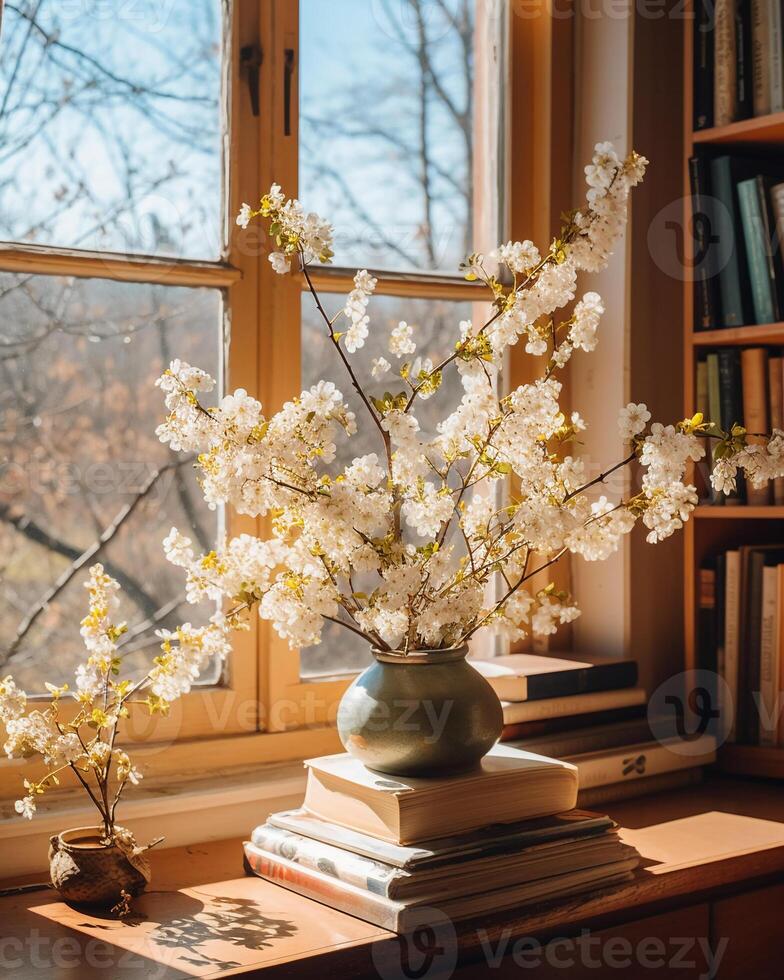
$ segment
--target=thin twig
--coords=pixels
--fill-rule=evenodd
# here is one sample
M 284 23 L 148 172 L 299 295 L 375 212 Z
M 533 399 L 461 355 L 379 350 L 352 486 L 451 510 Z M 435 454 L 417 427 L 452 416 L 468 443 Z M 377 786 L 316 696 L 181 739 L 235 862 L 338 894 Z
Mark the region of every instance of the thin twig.
M 22 641 L 49 604 L 57 598 L 69 583 L 89 562 L 93 560 L 114 537 L 152 490 L 160 478 L 167 472 L 183 466 L 193 461 L 193 457 L 189 456 L 181 460 L 175 460 L 161 467 L 151 475 L 133 500 L 118 512 L 113 520 L 100 535 L 58 578 L 30 610 L 18 628 L 15 636 L 6 653 L 4 661 L 11 659 L 19 648 Z

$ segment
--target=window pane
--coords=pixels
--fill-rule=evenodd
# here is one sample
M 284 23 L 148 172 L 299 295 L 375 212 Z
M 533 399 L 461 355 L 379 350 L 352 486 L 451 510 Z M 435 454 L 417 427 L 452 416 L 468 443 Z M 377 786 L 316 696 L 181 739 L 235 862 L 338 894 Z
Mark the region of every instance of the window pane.
M 390 373 L 378 381 L 372 379 L 370 369 L 372 359 L 383 356 L 397 368 L 401 362 L 388 351 L 389 332 L 403 319 L 416 326 L 417 355 L 438 363 L 453 346 L 460 321 L 472 318 L 472 303 L 434 300 L 417 300 L 379 295 L 372 299 L 368 310 L 371 322 L 370 333 L 363 348 L 352 355 L 352 365 L 366 390 L 374 396 L 382 396 L 385 390 L 400 391 L 404 382 Z M 336 467 L 344 467 L 356 457 L 372 452 L 384 459 L 383 444 L 365 409 L 351 386 L 347 374 L 326 334 L 324 323 L 313 309 L 313 302 L 309 294 L 303 294 L 302 315 L 303 387 L 309 387 L 322 379 L 334 381 L 357 416 L 358 432 L 338 444 Z M 301 651 L 301 667 L 303 675 L 339 672 L 363 667 L 371 660 L 366 642 L 342 627 L 328 623 L 325 627 L 321 644 Z M 457 405 L 464 392 L 456 368 L 445 369 L 443 384 L 434 396 L 417 402 L 416 414 L 424 437 L 435 435 L 437 423 Z M 334 311 L 344 300 L 327 296 L 326 309 Z
M 0 237 L 8 240 L 117 251 L 208 258 L 219 257 L 221 244 L 220 82 L 221 0 L 192 0 L 167 3 L 151 0 L 114 4 L 96 0 L 63 3 L 23 3 L 5 6 L 0 46 Z
M 30 690 L 42 690 L 44 679 L 56 684 L 70 679 L 75 664 L 85 657 L 78 627 L 86 609 L 85 570 L 79 572 L 38 617 L 10 658 L 6 655 L 25 619 L 68 568 L 140 493 L 156 469 L 183 460 L 158 441 L 154 431 L 166 411 L 154 382 L 175 354 L 214 373 L 219 372 L 221 299 L 218 291 L 4 274 L 0 278 L 0 507 L 0 675 L 9 670 Z M 175 524 L 209 550 L 215 540 L 217 519 L 204 503 L 189 462 L 163 473 L 110 542 L 95 556 L 123 586 L 121 614 L 131 628 L 122 642 L 132 670 L 148 664 L 158 648 L 153 629 L 207 616 L 209 610 L 183 603 L 184 579 L 163 557 L 162 539 Z
M 474 42 L 474 0 L 410 0 L 388 3 L 359 0 L 331 0 L 327 17 L 323 0 L 300 0 L 300 196 L 306 207 L 330 217 L 336 229 L 335 262 L 339 265 L 385 268 L 456 271 L 459 262 L 472 248 L 471 210 L 473 46 Z

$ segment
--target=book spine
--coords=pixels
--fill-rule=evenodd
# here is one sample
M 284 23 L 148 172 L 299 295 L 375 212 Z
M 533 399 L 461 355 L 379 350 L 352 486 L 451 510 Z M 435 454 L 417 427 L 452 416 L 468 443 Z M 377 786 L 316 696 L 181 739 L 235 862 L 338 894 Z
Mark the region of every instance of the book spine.
M 751 32 L 751 0 L 737 0 L 735 16 L 736 40 L 736 119 L 741 120 L 753 117 L 753 64 Z
M 515 702 L 504 702 L 502 706 L 505 725 L 604 711 L 609 709 L 645 703 L 647 699 L 645 691 L 641 687 L 616 691 L 595 692 L 537 701 Z
M 765 434 L 769 429 L 767 405 L 767 383 L 768 369 L 766 348 L 745 348 L 741 353 L 743 408 L 744 425 L 748 433 L 747 442 L 754 444 L 765 444 Z M 747 504 L 754 506 L 766 506 L 769 502 L 769 487 L 767 483 L 761 488 L 755 488 L 747 480 L 746 493 Z
M 768 25 L 767 5 L 773 0 L 751 0 L 752 40 L 753 88 L 753 106 L 754 116 L 760 116 L 769 114 L 771 110 L 770 93 L 770 64 L 769 60 L 770 52 L 767 35 Z
M 672 790 L 694 785 L 702 781 L 702 768 L 693 768 L 646 777 L 628 782 L 617 783 L 599 787 L 594 787 L 580 792 L 578 796 L 578 805 L 589 809 L 602 807 L 608 803 Z
M 693 129 L 699 130 L 713 127 L 713 51 L 714 43 L 712 19 L 713 15 L 713 5 L 707 0 L 697 0 L 694 33 L 694 100 Z
M 650 726 L 646 719 L 641 719 L 632 726 L 621 725 L 617 731 L 611 730 L 592 732 L 588 727 L 572 732 L 563 733 L 558 737 L 530 738 L 512 741 L 512 747 L 555 758 L 616 748 L 623 745 L 638 744 L 650 741 L 652 737 Z M 674 725 L 671 734 L 674 738 L 676 732 Z
M 735 0 L 716 0 L 715 10 L 714 89 L 714 125 L 718 127 L 734 122 L 736 110 L 736 48 L 735 25 Z
M 764 554 L 751 551 L 748 556 L 745 596 L 741 596 L 745 607 L 745 623 L 742 627 L 742 635 L 745 641 L 741 654 L 739 685 L 739 708 L 738 737 L 743 744 L 757 744 L 759 735 L 759 718 L 758 701 L 760 688 L 761 645 L 762 623 L 762 596 L 764 561 Z
M 776 637 L 776 656 L 778 679 L 778 685 L 777 698 L 775 707 L 777 720 L 777 745 L 784 748 L 784 564 L 780 564 L 777 568 L 777 583 L 778 591 Z
M 716 657 L 716 570 L 713 566 L 704 566 L 699 569 L 698 585 L 699 589 L 698 600 L 697 666 L 700 670 L 715 671 L 717 667 Z
M 767 6 L 768 18 L 768 49 L 770 100 L 770 113 L 784 111 L 784 79 L 782 75 L 782 21 L 781 0 L 768 0 Z
M 709 244 L 712 236 L 711 217 L 707 210 L 707 197 L 706 176 L 704 161 L 695 156 L 689 159 L 689 168 L 692 199 L 692 215 L 694 242 L 695 296 L 695 323 L 698 329 L 707 329 L 719 322 L 715 307 L 715 281 L 711 274 L 711 265 L 709 259 Z
M 766 244 L 763 217 L 760 207 L 757 179 L 743 180 L 737 186 L 742 228 L 745 242 L 755 322 L 761 324 L 774 322 L 776 318 L 774 304 L 774 286 L 771 281 L 768 258 L 769 249 Z
M 572 717 L 566 716 L 534 721 L 509 723 L 504 725 L 500 739 L 501 742 L 552 735 L 594 725 L 600 725 L 637 719 L 644 715 L 645 710 L 644 705 L 636 705 L 627 707 L 576 715 Z
M 723 326 L 741 326 L 746 324 L 746 311 L 744 307 L 744 296 L 741 281 L 741 253 L 742 235 L 736 235 L 737 216 L 736 191 L 733 182 L 731 157 L 721 155 L 710 162 L 711 191 L 718 203 L 715 212 L 715 226 L 714 247 L 720 250 L 722 261 L 718 276 L 721 304 L 721 321 Z
M 762 223 L 762 231 L 768 277 L 769 277 L 773 306 L 773 314 L 775 321 L 780 321 L 782 312 L 781 292 L 784 285 L 784 272 L 782 268 L 775 217 L 770 191 L 772 182 L 769 178 L 758 176 L 756 180 L 758 200 Z
M 779 355 L 769 357 L 768 364 L 768 383 L 770 407 L 770 423 L 771 431 L 775 429 L 784 430 L 784 359 Z M 774 479 L 772 484 L 774 505 L 784 505 L 784 476 Z
M 587 758 L 576 755 L 567 759 L 578 767 L 579 789 L 583 790 L 704 765 L 714 762 L 716 757 L 716 741 L 712 735 L 703 735 L 691 743 L 688 755 L 674 750 L 666 744 L 655 742 L 644 745 L 631 747 L 596 758 Z
M 725 652 L 725 597 L 726 575 L 726 557 L 724 553 L 719 553 L 716 558 L 715 604 L 716 608 L 716 623 L 715 627 L 716 641 L 716 652 L 715 659 L 717 676 L 724 679 L 726 675 Z M 718 707 L 722 719 L 726 716 L 727 706 L 722 699 L 723 687 L 717 685 L 717 690 L 713 692 L 713 703 Z
M 599 664 L 574 670 L 528 675 L 527 680 L 527 701 L 539 700 L 634 687 L 638 679 L 638 669 L 636 661 L 624 660 L 613 663 Z
M 782 262 L 782 245 L 784 245 L 784 183 L 779 183 L 772 186 L 769 193 L 769 199 L 775 230 L 775 238 L 774 249 L 779 260 L 779 269 L 781 268 Z
M 721 407 L 721 384 L 719 358 L 718 353 L 710 353 L 706 359 L 706 364 L 708 391 L 708 408 L 707 417 L 719 427 L 723 428 L 723 423 Z M 711 500 L 714 505 L 720 505 L 724 503 L 725 498 L 724 494 L 714 489 L 708 480 Z M 714 440 L 709 440 L 710 464 L 712 470 L 715 460 L 714 453 L 717 445 Z
M 711 420 L 708 390 L 709 383 L 707 362 L 705 358 L 699 358 L 696 367 L 695 402 L 696 411 L 702 414 L 705 420 Z M 709 470 L 706 474 L 704 465 L 698 465 L 697 470 L 700 475 L 700 481 L 699 493 L 701 499 L 709 499 L 711 495 L 711 489 L 709 479 Z M 705 438 L 701 440 L 705 453 L 705 459 L 710 470 L 712 463 L 712 439 Z
M 401 872 L 382 863 L 327 844 L 267 825 L 262 825 L 255 829 L 252 836 L 252 843 L 269 854 L 282 857 L 298 865 L 321 873 L 386 898 L 391 898 L 395 883 L 401 876 Z
M 737 349 L 723 348 L 717 354 L 719 381 L 719 394 L 720 406 L 719 413 L 720 425 L 728 433 L 735 424 L 744 425 L 741 358 Z M 736 481 L 736 491 L 729 495 L 719 494 L 730 504 L 741 503 L 744 495 L 743 477 L 739 474 Z
M 396 931 L 402 906 L 356 888 L 312 870 L 294 864 L 283 858 L 269 854 L 247 841 L 243 846 L 245 859 L 252 872 L 258 876 L 287 888 L 292 891 L 345 913 L 373 923 L 383 928 Z
M 778 596 L 778 566 L 768 566 L 763 569 L 761 605 L 760 668 L 759 704 L 758 708 L 759 720 L 759 745 L 775 745 L 777 741 L 777 721 L 775 711 L 778 692 L 778 662 L 776 654 L 776 635 Z
M 725 667 L 724 680 L 728 688 L 731 701 L 729 708 L 731 720 L 727 741 L 737 742 L 738 699 L 739 620 L 740 616 L 740 553 L 736 551 L 726 552 L 725 601 L 725 626 L 724 649 Z

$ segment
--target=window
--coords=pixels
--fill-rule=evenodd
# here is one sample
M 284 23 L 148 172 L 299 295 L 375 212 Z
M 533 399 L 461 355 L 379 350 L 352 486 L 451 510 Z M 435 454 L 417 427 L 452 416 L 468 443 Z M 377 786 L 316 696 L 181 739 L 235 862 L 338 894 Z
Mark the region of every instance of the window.
M 456 268 L 468 248 L 497 241 L 503 217 L 494 208 L 503 153 L 502 54 L 507 5 L 472 0 L 333 1 L 299 0 L 139 2 L 116 7 L 89 1 L 65 5 L 6 4 L 0 50 L 0 238 L 0 406 L 0 542 L 3 556 L 0 586 L 1 671 L 12 670 L 30 690 L 69 675 L 80 652 L 81 566 L 101 559 L 124 586 L 124 614 L 131 626 L 125 653 L 141 665 L 155 650 L 154 629 L 207 612 L 182 604 L 182 579 L 162 558 L 161 539 L 174 523 L 207 544 L 220 531 L 268 534 L 266 523 L 208 511 L 190 469 L 154 438 L 163 405 L 152 384 L 170 357 L 183 357 L 221 376 L 224 387 L 246 387 L 271 412 L 324 373 L 340 381 L 340 364 L 328 361 L 302 278 L 273 275 L 259 228 L 238 229 L 232 220 L 243 200 L 254 201 L 275 181 L 332 220 L 338 233 L 335 266 L 315 272 L 318 289 L 335 310 L 344 304 L 356 268 L 370 268 L 380 279 L 370 312 L 379 335 L 402 318 L 417 324 L 433 347 L 449 343 L 460 320 L 484 315 L 475 289 Z M 254 621 L 250 633 L 238 635 L 230 662 L 177 705 L 166 720 L 131 719 L 134 737 L 149 739 L 263 731 L 282 733 L 254 758 L 287 758 L 324 749 L 323 723 L 331 721 L 348 673 L 364 665 L 369 653 L 345 635 L 327 632 L 320 648 L 293 654 L 265 623 Z M 481 86 L 493 108 L 474 120 L 475 92 Z M 380 338 L 363 349 L 368 366 Z
M 335 263 L 340 266 L 358 265 L 386 269 L 443 270 L 454 276 L 458 263 L 473 249 L 472 202 L 475 0 L 444 0 L 440 2 L 373 3 L 338 0 L 330 5 L 330 16 L 325 18 L 323 0 L 300 0 L 300 139 L 299 172 L 300 197 L 321 214 L 330 214 L 336 228 Z
M 486 7 L 471 0 L 414 0 L 401 4 L 371 3 L 337 0 L 326 19 L 320 0 L 300 0 L 299 194 L 306 206 L 330 217 L 335 227 L 335 266 L 318 276 L 320 288 L 337 311 L 356 267 L 372 269 L 380 281 L 370 307 L 371 335 L 353 360 L 368 379 L 373 358 L 385 353 L 389 329 L 401 320 L 418 325 L 419 356 L 441 355 L 454 341 L 460 321 L 483 315 L 472 301 L 473 287 L 461 280 L 458 264 L 477 244 L 474 172 L 482 147 L 473 122 L 477 31 L 489 25 L 477 23 L 477 11 Z M 335 625 L 325 630 L 320 646 L 301 651 L 302 676 L 340 672 L 366 666 L 370 654 L 362 640 Z M 335 361 L 308 293 L 304 293 L 301 306 L 302 381 L 309 386 L 325 375 L 342 384 L 341 365 Z M 424 428 L 439 415 L 438 407 L 459 400 L 462 390 L 456 373 L 447 373 L 442 390 L 418 411 Z M 343 448 L 343 465 L 357 454 L 379 450 L 369 430 L 362 445 L 355 436 Z M 500 65 L 483 63 L 480 70 L 500 72 Z M 495 18 L 489 26 L 496 33 L 502 25 Z M 494 236 L 500 218 L 493 213 Z
M 115 7 L 101 3 L 5 5 L 0 53 L 0 235 L 7 243 L 0 253 L 0 413 L 0 543 L 4 557 L 0 589 L 1 671 L 11 671 L 30 692 L 43 691 L 43 681 L 64 682 L 83 655 L 78 628 L 84 609 L 82 582 L 91 561 L 100 559 L 123 586 L 123 615 L 130 625 L 123 646 L 132 670 L 148 662 L 158 648 L 154 630 L 208 614 L 183 602 L 182 582 L 163 559 L 161 542 L 172 523 L 183 527 L 203 546 L 211 548 L 224 518 L 205 506 L 189 462 L 173 454 L 154 435 L 163 407 L 153 382 L 172 357 L 179 355 L 223 377 L 226 333 L 232 310 L 232 287 L 241 274 L 225 261 L 224 136 L 230 90 L 223 77 L 232 38 L 227 5 L 217 0 L 162 5 L 147 1 Z M 151 730 L 139 719 L 140 738 L 211 731 L 218 716 L 225 731 L 237 726 L 229 702 L 240 681 L 255 691 L 256 652 L 244 650 L 222 675 L 218 665 L 203 676 L 200 689 L 173 716 Z

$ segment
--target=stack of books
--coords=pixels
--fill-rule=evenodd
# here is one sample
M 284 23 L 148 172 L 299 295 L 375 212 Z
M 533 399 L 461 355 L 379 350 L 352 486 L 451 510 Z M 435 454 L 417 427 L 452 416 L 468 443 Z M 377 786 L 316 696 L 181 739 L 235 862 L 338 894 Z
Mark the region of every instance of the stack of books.
M 475 770 L 449 777 L 404 779 L 370 771 L 346 753 L 310 760 L 304 808 L 271 816 L 244 845 L 246 870 L 313 899 L 398 933 L 426 924 L 430 915 L 456 920 L 559 898 L 628 881 L 639 862 L 637 851 L 622 842 L 610 818 L 576 809 L 577 771 L 574 766 L 503 745 L 496 746 Z
M 778 348 L 752 347 L 742 349 L 728 347 L 708 352 L 698 360 L 696 371 L 696 409 L 728 431 L 736 423 L 743 426 L 751 433 L 764 433 L 784 428 L 784 361 Z M 701 490 L 706 502 L 713 504 L 784 505 L 784 479 L 777 479 L 757 490 L 739 478 L 736 493 L 730 496 L 712 491 L 706 474 Z M 706 459 L 712 463 L 711 454 L 716 445 L 715 440 L 706 440 Z M 752 442 L 759 437 L 751 435 Z
M 694 129 L 699 130 L 784 110 L 784 95 L 782 15 L 782 0 L 696 0 L 694 35 Z
M 781 243 L 784 232 L 784 168 L 780 157 L 732 154 L 711 155 L 707 149 L 689 160 L 695 244 L 695 329 L 709 329 L 781 322 L 784 303 L 784 273 L 782 269 Z
M 717 672 L 727 686 L 723 688 L 729 704 L 723 705 L 729 742 L 784 747 L 784 545 L 744 545 L 721 553 L 701 566 L 699 576 L 697 650 L 699 667 Z
M 703 767 L 716 761 L 716 740 L 709 733 L 690 743 L 688 754 L 680 751 L 675 714 L 667 718 L 648 718 L 646 691 L 637 686 L 638 672 L 634 660 L 568 655 L 511 654 L 486 661 L 470 661 L 489 681 L 501 700 L 506 724 L 501 739 L 517 748 L 566 760 L 577 767 L 579 774 L 579 806 L 589 807 L 610 801 L 683 787 L 701 781 Z

